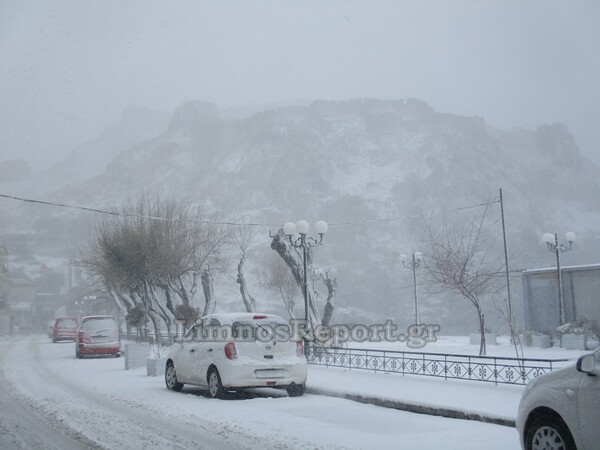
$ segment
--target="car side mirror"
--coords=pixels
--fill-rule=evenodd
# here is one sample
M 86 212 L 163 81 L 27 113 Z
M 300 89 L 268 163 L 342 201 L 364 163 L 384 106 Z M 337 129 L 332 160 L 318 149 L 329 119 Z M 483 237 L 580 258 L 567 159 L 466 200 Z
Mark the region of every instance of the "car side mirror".
M 577 370 L 580 372 L 585 373 L 591 376 L 597 376 L 598 372 L 596 367 L 596 363 L 594 354 L 587 354 L 580 357 L 577 362 Z

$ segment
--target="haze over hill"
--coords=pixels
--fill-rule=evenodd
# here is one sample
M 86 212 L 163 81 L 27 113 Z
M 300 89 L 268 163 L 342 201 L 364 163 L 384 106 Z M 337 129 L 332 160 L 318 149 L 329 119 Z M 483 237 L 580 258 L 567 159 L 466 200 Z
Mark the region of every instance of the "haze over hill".
M 316 101 L 309 105 L 268 109 L 240 119 L 222 119 L 216 105 L 197 101 L 186 102 L 176 109 L 168 123 L 161 114 L 131 110 L 96 140 L 78 147 L 69 158 L 40 175 L 22 174 L 21 182 L 2 182 L 3 192 L 25 184 L 33 195 L 67 204 L 116 209 L 124 199 L 148 189 L 167 197 L 184 198 L 230 217 L 272 225 L 261 227 L 249 263 L 256 266 L 269 250 L 268 231 L 276 231 L 279 224 L 304 218 L 313 223 L 322 218 L 331 224 L 323 246 L 315 251 L 316 265 L 335 268 L 338 275 L 338 306 L 334 319 L 347 320 L 403 316 L 411 307 L 411 274 L 400 266 L 398 254 L 420 248 L 423 231 L 420 216 L 469 207 L 451 214 L 477 213 L 480 205 L 496 198 L 500 186 L 504 191 L 512 269 L 553 265 L 552 256 L 541 243 L 541 233 L 575 231 L 581 243 L 565 260 L 565 264 L 594 263 L 600 248 L 600 211 L 596 205 L 600 194 L 600 169 L 581 155 L 566 125 L 543 125 L 535 130 L 498 130 L 481 118 L 438 113 L 421 100 L 354 100 L 334 102 Z M 75 236 L 84 241 L 91 214 L 47 207 L 2 202 L 4 231 L 36 231 L 36 239 L 44 238 L 47 242 L 31 251 L 60 255 Z M 423 293 L 424 319 L 453 322 L 447 311 L 461 309 L 461 302 L 446 303 L 440 295 Z M 499 206 L 494 203 L 490 211 L 490 252 L 502 257 Z M 239 303 L 234 280 L 222 279 L 221 301 Z M 44 183 L 29 183 L 40 178 Z M 94 160 L 92 168 L 84 165 Z

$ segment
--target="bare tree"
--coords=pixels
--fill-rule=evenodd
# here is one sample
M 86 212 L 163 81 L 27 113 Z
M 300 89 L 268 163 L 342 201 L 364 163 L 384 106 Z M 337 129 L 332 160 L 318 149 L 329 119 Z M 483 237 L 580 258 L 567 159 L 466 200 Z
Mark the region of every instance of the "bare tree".
M 430 216 L 429 220 L 424 220 L 425 239 L 428 250 L 425 260 L 425 266 L 431 280 L 438 288 L 440 292 L 445 291 L 453 292 L 462 296 L 468 300 L 476 310 L 478 319 L 478 327 L 481 337 L 479 355 L 486 355 L 485 328 L 485 318 L 482 306 L 482 299 L 485 295 L 495 293 L 500 289 L 496 274 L 501 266 L 488 261 L 485 245 L 484 226 L 489 208 L 489 204 L 480 216 L 474 216 L 450 226 L 446 213 L 441 216 L 441 223 L 434 225 L 434 215 Z
M 312 256 L 312 248 L 308 248 L 306 261 L 307 273 L 306 277 L 307 281 L 306 292 L 308 305 L 309 321 L 312 324 L 328 324 L 331 319 L 334 307 L 334 301 L 337 284 L 335 280 L 327 277 L 320 279 L 325 282 L 328 289 L 328 298 L 325 310 L 325 314 L 322 316 L 319 310 L 317 300 L 319 295 L 314 284 L 314 279 L 317 272 L 313 269 Z M 283 229 L 280 229 L 276 235 L 272 237 L 271 248 L 277 252 L 290 271 L 298 287 L 302 290 L 304 289 L 304 279 L 303 256 L 296 248 L 291 245 L 284 234 Z
M 514 318 L 513 318 L 509 308 L 508 299 L 505 298 L 502 305 L 500 305 L 496 302 L 494 302 L 494 308 L 497 313 L 501 319 L 505 322 L 509 329 L 511 337 L 511 342 L 513 346 L 517 358 L 522 358 L 524 357 L 522 345 L 521 341 L 519 337 L 518 331 L 515 326 Z
M 198 279 L 211 268 L 211 273 L 225 269 L 226 265 L 222 250 L 228 238 L 228 230 L 207 218 L 201 211 L 192 212 L 189 203 L 171 200 L 162 200 L 157 196 L 143 194 L 134 202 L 126 202 L 119 217 L 108 219 L 98 224 L 93 238 L 88 249 L 82 253 L 81 264 L 98 276 L 121 307 L 129 310 L 137 305 L 142 306 L 155 328 L 156 335 L 160 336 L 161 324 L 165 324 L 169 333 L 176 314 L 175 306 L 179 303 L 192 308 Z M 208 309 L 214 310 L 214 301 L 211 277 L 209 289 L 204 289 Z
M 299 288 L 304 292 L 304 281 L 303 258 L 299 251 L 290 244 L 283 232 L 281 228 L 276 235 L 272 238 L 271 248 L 277 252 L 289 269 Z M 314 281 L 312 275 L 312 248 L 307 248 L 307 282 L 306 291 L 308 306 L 308 319 L 311 324 L 317 324 L 321 323 L 321 315 L 318 309 L 315 297 L 316 292 L 314 288 Z
M 213 275 L 209 268 L 206 268 L 201 275 L 201 281 L 205 298 L 205 307 L 203 311 L 203 316 L 214 313 L 216 306 L 216 301 L 214 296 L 213 279 Z
M 211 221 L 202 210 L 192 211 L 190 203 L 157 200 L 149 203 L 149 216 L 165 218 L 162 220 L 152 220 L 151 225 L 152 246 L 156 251 L 157 257 L 152 259 L 152 265 L 149 269 L 157 286 L 164 290 L 168 309 L 174 314 L 173 303 L 175 295 L 185 305 L 191 306 L 198 288 L 198 277 L 209 268 L 212 274 L 226 271 L 227 262 L 222 250 L 229 238 L 229 230 L 225 227 L 217 224 L 219 218 L 215 217 Z
M 282 260 L 279 256 L 273 253 L 269 253 L 263 258 L 262 263 L 257 271 L 257 276 L 259 284 L 263 289 L 277 293 L 283 302 L 290 318 L 295 318 L 294 309 L 297 299 L 301 294 L 299 287 L 290 270 L 286 264 Z
M 244 266 L 246 259 L 246 252 L 259 231 L 255 228 L 248 225 L 243 225 L 235 228 L 231 234 L 233 240 L 239 249 L 241 254 L 239 262 L 237 266 L 237 282 L 240 286 L 240 292 L 247 312 L 254 312 L 256 309 L 256 302 L 254 297 L 250 294 L 248 289 L 244 271 Z
M 325 271 L 321 271 L 320 277 L 324 283 L 328 290 L 328 294 L 325 306 L 322 320 L 322 324 L 327 326 L 330 325 L 331 319 L 335 305 L 335 298 L 337 290 L 337 279 L 332 274 L 330 269 Z

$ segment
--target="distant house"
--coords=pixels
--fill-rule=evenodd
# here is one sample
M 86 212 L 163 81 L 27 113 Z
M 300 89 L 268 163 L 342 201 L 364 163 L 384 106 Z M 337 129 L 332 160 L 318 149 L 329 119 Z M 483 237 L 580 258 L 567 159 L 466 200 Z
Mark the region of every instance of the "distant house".
M 19 330 L 29 332 L 35 329 L 36 325 L 35 321 L 36 317 L 36 288 L 33 281 L 23 276 L 18 278 L 9 278 L 7 298 L 7 305 L 8 313 Z
M 530 269 L 523 272 L 524 329 L 553 333 L 560 324 L 559 318 L 558 277 L 556 268 Z M 565 322 L 570 322 L 580 318 L 585 318 L 596 321 L 600 326 L 600 264 L 561 267 L 562 281 L 562 294 L 564 309 Z

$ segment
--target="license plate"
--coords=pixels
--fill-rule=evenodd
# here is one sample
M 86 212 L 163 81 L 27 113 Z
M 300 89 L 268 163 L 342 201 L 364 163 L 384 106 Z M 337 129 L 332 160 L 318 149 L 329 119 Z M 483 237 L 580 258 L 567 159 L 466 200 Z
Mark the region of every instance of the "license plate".
M 280 369 L 264 369 L 262 370 L 256 370 L 255 373 L 256 378 L 262 378 L 260 379 L 269 378 L 283 378 L 287 376 L 287 371 Z

